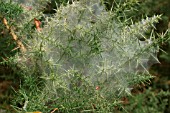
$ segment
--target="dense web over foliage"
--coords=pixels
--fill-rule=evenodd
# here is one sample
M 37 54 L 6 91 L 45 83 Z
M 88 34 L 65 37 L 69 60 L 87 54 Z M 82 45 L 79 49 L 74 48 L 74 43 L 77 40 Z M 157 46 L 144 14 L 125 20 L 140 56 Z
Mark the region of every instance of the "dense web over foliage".
M 40 33 L 35 33 L 33 37 L 35 37 L 30 41 L 29 52 L 24 56 L 33 59 L 34 53 L 39 50 L 43 58 L 36 60 L 36 63 L 45 77 L 49 76 L 52 72 L 56 77 L 58 76 L 65 81 L 64 85 L 69 88 L 70 81 L 68 76 L 75 76 L 68 74 L 70 70 L 74 70 L 85 77 L 90 84 L 98 85 L 102 84 L 104 92 L 109 89 L 114 94 L 118 89 L 122 91 L 129 91 L 129 85 L 128 81 L 132 79 L 139 74 L 148 74 L 147 70 L 149 66 L 158 61 L 156 57 L 156 53 L 158 48 L 153 46 L 154 42 L 154 36 L 151 34 L 150 38 L 145 38 L 144 33 L 148 28 L 152 27 L 154 22 L 158 22 L 160 16 L 156 16 L 149 18 L 143 19 L 141 22 L 133 24 L 129 26 L 124 25 L 118 20 L 113 12 L 106 12 L 103 6 L 102 6 L 97 2 L 92 1 L 87 3 L 85 2 L 75 2 L 72 4 L 65 7 L 60 7 L 57 11 L 53 18 L 46 18 L 47 24 Z M 34 68 L 35 64 L 30 64 L 25 64 L 30 68 Z M 141 37 L 146 39 L 144 41 L 140 41 L 139 38 Z M 31 62 L 35 63 L 35 61 Z

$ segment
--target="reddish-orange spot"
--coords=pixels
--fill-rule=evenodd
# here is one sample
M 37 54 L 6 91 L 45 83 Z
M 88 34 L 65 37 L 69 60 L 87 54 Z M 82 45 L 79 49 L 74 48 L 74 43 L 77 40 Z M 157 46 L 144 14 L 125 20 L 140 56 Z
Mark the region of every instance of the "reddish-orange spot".
M 34 18 L 34 22 L 37 30 L 40 31 L 41 31 L 40 24 L 41 26 L 41 23 L 38 19 Z
M 98 90 L 101 88 L 98 86 L 97 85 L 95 89 Z

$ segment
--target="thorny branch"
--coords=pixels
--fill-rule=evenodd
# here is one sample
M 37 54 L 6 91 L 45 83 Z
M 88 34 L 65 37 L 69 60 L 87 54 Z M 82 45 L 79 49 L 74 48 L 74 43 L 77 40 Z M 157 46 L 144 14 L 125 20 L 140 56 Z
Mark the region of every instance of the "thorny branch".
M 7 30 L 9 30 L 10 33 L 13 39 L 14 40 L 15 40 L 17 44 L 17 48 L 21 48 L 20 49 L 22 53 L 26 52 L 26 48 L 25 47 L 22 43 L 18 38 L 13 29 L 9 26 L 7 21 L 6 18 L 2 18 L 4 19 L 2 21 L 5 26 Z

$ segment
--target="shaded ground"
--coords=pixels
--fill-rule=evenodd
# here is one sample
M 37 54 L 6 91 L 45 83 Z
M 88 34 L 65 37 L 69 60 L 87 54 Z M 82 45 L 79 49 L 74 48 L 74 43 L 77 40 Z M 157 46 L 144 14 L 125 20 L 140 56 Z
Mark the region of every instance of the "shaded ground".
M 6 113 L 8 112 L 4 111 L 5 109 L 10 110 L 11 108 L 10 103 L 11 105 L 11 101 L 13 98 L 14 90 L 17 90 L 19 86 L 19 82 L 16 81 L 18 81 L 16 77 L 12 74 L 12 70 L 9 68 L 5 66 L 0 66 L 0 113 Z

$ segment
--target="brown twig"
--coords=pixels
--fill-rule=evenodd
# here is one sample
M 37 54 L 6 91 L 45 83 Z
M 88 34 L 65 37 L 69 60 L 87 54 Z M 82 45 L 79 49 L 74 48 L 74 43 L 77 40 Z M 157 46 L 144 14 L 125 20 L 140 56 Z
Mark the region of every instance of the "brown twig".
M 58 108 L 54 108 L 53 111 L 49 112 L 52 113 L 53 113 L 58 110 Z
M 20 49 L 22 53 L 25 52 L 26 52 L 26 48 L 25 47 L 22 43 L 18 38 L 17 35 L 16 35 L 11 27 L 9 27 L 8 23 L 6 19 L 7 18 L 3 18 L 3 23 L 6 27 L 7 31 L 8 29 L 10 33 L 13 38 L 13 40 L 17 41 L 16 42 L 18 47 L 16 48 L 20 48 Z

